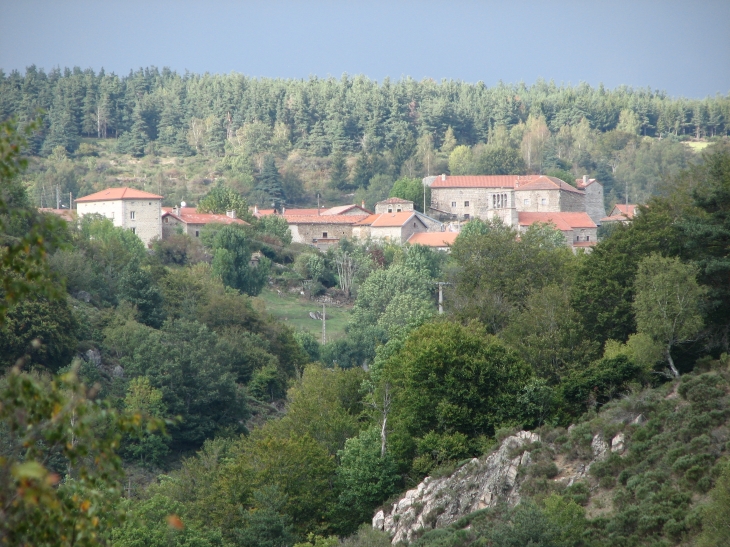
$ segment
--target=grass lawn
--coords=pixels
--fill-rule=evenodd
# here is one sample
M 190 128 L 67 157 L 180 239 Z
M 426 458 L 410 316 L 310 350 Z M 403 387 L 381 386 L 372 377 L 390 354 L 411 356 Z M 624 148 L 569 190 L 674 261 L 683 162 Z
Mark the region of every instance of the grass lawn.
M 321 343 L 322 327 L 322 320 L 315 320 L 309 317 L 309 312 L 322 312 L 322 305 L 297 294 L 282 292 L 280 297 L 276 291 L 266 287 L 258 297 L 265 302 L 267 311 L 297 330 L 305 330 L 311 332 Z M 326 331 L 327 341 L 344 336 L 344 328 L 349 318 L 350 308 L 327 306 L 326 311 Z

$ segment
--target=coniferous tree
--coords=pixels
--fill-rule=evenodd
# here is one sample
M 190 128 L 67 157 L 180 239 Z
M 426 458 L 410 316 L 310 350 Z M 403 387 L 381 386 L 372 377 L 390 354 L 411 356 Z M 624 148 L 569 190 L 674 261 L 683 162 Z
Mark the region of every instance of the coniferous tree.
M 348 173 L 344 155 L 338 150 L 331 155 L 330 182 L 330 187 L 342 190 L 347 189 L 349 183 L 348 178 Z
M 42 155 L 50 155 L 56 147 L 61 146 L 68 152 L 73 153 L 79 145 L 78 135 L 69 110 L 65 105 L 57 104 L 51 111 L 49 118 L 49 131 L 41 149 Z
M 275 208 L 279 209 L 286 201 L 286 196 L 284 195 L 281 176 L 275 162 L 273 155 L 267 155 L 264 160 L 263 167 L 259 176 L 259 182 L 257 186 L 257 190 L 265 194 L 268 198 Z

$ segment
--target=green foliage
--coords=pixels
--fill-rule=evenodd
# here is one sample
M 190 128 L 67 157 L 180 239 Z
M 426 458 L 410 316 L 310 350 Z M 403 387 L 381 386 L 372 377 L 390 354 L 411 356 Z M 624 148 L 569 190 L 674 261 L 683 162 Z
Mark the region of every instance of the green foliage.
M 219 181 L 200 201 L 196 210 L 202 213 L 226 214 L 229 211 L 236 211 L 237 217 L 242 218 L 248 218 L 249 214 L 247 201 L 232 189 Z
M 94 394 L 78 382 L 73 372 L 52 379 L 20 372 L 16 367 L 0 381 L 0 505 L 0 543 L 8 545 L 70 546 L 75 545 L 96 545 L 118 525 L 122 517 L 118 503 L 120 498 L 121 459 L 116 453 L 121 435 L 142 424 L 141 418 L 118 414 L 102 403 L 93 400 Z
M 264 257 L 260 258 L 258 265 L 254 266 L 250 265 L 251 251 L 248 235 L 241 227 L 234 225 L 226 225 L 216 233 L 212 243 L 214 253 L 212 265 L 214 273 L 219 276 L 225 285 L 239 290 L 250 295 L 258 295 L 267 281 L 270 268 L 270 261 Z
M 125 500 L 121 507 L 127 511 L 127 518 L 123 525 L 114 530 L 112 536 L 113 545 L 121 547 L 135 547 L 142 545 L 153 547 L 186 547 L 190 546 L 209 547 L 221 547 L 225 544 L 220 531 L 202 526 L 187 519 L 185 515 L 185 506 L 178 501 L 174 501 L 163 495 L 158 494 L 141 502 L 137 500 Z
M 267 155 L 264 160 L 263 166 L 260 174 L 258 178 L 257 191 L 266 198 L 266 206 L 271 203 L 274 209 L 281 210 L 282 206 L 286 203 L 286 197 L 283 191 L 281 175 L 276 165 L 273 155 Z
M 380 431 L 375 426 L 360 432 L 359 436 L 348 439 L 345 443 L 344 449 L 338 452 L 340 463 L 337 469 L 337 485 L 340 492 L 335 510 L 337 516 L 338 530 L 340 534 L 352 533 L 358 525 L 369 520 L 375 508 L 393 494 L 399 478 L 396 466 L 389 453 L 381 454 L 381 446 Z
M 136 307 L 138 322 L 154 328 L 159 328 L 165 319 L 161 293 L 148 271 L 142 269 L 138 261 L 134 260 L 128 264 L 120 279 L 119 288 L 119 298 L 128 302 Z
M 727 524 L 730 519 L 730 466 L 725 464 L 713 490 L 710 493 L 710 501 L 704 508 L 702 518 L 702 533 L 698 539 L 697 547 L 712 547 L 726 544 L 730 542 L 730 529 Z
M 43 297 L 26 297 L 7 312 L 4 322 L 0 323 L 0 369 L 8 369 L 21 362 L 28 366 L 41 365 L 52 371 L 57 371 L 70 363 L 77 346 L 76 334 L 78 329 L 78 324 L 66 300 L 49 300 Z
M 130 414 L 137 414 L 158 419 L 162 419 L 168 414 L 167 409 L 163 401 L 163 394 L 161 390 L 153 388 L 147 376 L 142 376 L 132 379 L 129 383 L 124 401 L 124 407 Z M 160 465 L 168 452 L 168 439 L 158 432 L 140 427 L 135 436 L 128 436 L 123 445 L 123 451 L 126 457 L 140 461 L 144 465 Z
M 632 362 L 626 356 L 620 355 L 613 358 L 605 358 L 595 362 L 582 370 L 578 369 L 565 379 L 562 385 L 563 396 L 567 406 L 576 415 L 580 415 L 586 409 L 606 402 L 625 391 L 631 382 L 642 380 L 645 372 L 640 366 Z
M 270 235 L 275 237 L 285 245 L 289 245 L 293 239 L 287 222 L 284 217 L 276 215 L 267 215 L 260 218 L 255 225 L 257 233 Z
M 467 230 L 458 236 L 452 248 L 452 258 L 458 267 L 451 271 L 450 280 L 453 286 L 446 298 L 449 308 L 458 318 L 466 320 L 478 319 L 493 332 L 499 332 L 505 327 L 514 311 L 523 307 L 529 294 L 547 285 L 563 285 L 569 276 L 575 259 L 570 251 L 563 243 L 558 244 L 553 230 L 547 230 L 540 226 L 530 229 L 518 239 L 515 231 L 498 221 L 482 222 L 470 221 L 466 226 Z
M 496 340 L 489 337 L 483 329 L 473 324 L 467 327 L 452 323 L 431 323 L 418 328 L 409 335 L 401 349 L 388 359 L 384 366 L 384 381 L 391 382 L 395 389 L 393 408 L 395 420 L 408 430 L 412 437 L 420 437 L 431 431 L 442 433 L 462 433 L 472 438 L 482 435 L 493 435 L 497 427 L 519 421 L 519 411 L 516 401 L 517 395 L 531 375 L 531 370 L 513 353 Z
M 414 202 L 414 209 L 421 212 L 428 212 L 423 210 L 424 194 L 424 190 L 426 194 L 425 198 L 427 208 L 430 203 L 430 196 L 431 192 L 430 187 L 423 185 L 421 180 L 414 178 L 402 178 L 395 181 L 391 189 L 388 197 L 396 197 Z
M 665 258 L 657 254 L 653 254 L 640 262 L 635 282 L 635 296 L 634 305 L 638 332 L 646 334 L 665 348 L 665 354 L 674 375 L 679 375 L 671 356 L 671 348 L 676 344 L 693 339 L 703 326 L 701 311 L 701 303 L 705 290 L 696 282 L 697 268 L 691 265 L 682 264 L 679 259 Z
M 148 377 L 151 385 L 162 392 L 163 401 L 171 416 L 180 416 L 180 422 L 170 427 L 173 442 L 181 446 L 198 447 L 206 439 L 223 430 L 243 430 L 242 420 L 246 419 L 249 413 L 243 394 L 236 384 L 230 361 L 223 358 L 216 334 L 200 323 L 184 320 L 169 321 L 158 331 L 129 323 L 107 333 L 106 345 L 115 345 L 123 354 L 121 361 L 127 373 L 134 377 L 143 375 Z M 130 338 L 127 349 L 114 340 Z

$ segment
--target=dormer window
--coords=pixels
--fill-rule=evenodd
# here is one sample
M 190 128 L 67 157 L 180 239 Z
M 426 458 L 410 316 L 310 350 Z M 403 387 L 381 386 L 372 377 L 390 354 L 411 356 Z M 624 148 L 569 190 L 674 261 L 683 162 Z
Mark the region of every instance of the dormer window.
M 388 213 L 392 213 L 393 211 L 393 210 L 392 206 L 388 206 Z
M 396 208 L 396 212 L 401 212 L 402 210 L 401 206 L 397 206 Z

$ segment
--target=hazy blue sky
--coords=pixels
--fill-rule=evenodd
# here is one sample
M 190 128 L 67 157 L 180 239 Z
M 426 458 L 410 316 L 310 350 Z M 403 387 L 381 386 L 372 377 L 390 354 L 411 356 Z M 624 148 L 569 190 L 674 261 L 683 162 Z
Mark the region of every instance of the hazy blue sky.
M 101 69 L 125 75 L 131 69 L 153 65 L 182 71 L 224 73 L 234 71 L 253 76 L 305 78 L 310 75 L 339 77 L 342 73 L 361 74 L 379 80 L 404 76 L 457 79 L 491 85 L 499 81 L 532 83 L 539 78 L 552 79 L 559 83 L 646 86 L 667 91 L 670 95 L 696 97 L 730 92 L 730 0 L 496 1 L 296 1 L 238 2 L 221 0 L 195 1 L 117 0 L 0 0 L 0 68 L 7 72 L 34 64 L 47 70 L 56 66 Z

